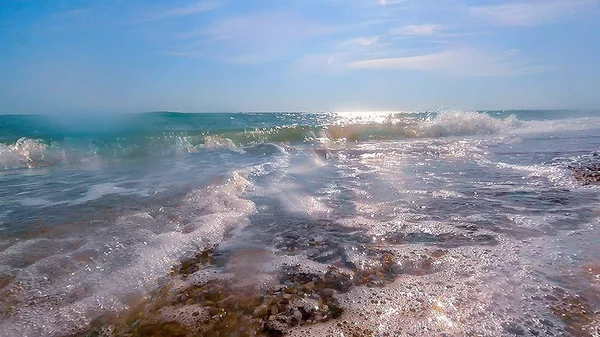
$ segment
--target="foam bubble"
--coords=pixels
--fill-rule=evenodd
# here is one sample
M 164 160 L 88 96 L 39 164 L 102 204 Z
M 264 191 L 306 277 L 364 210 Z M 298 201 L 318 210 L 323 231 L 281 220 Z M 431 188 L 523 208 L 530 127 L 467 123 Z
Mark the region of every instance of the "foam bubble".
M 578 185 L 569 170 L 557 166 L 547 165 L 525 165 L 511 164 L 499 162 L 494 164 L 495 166 L 502 169 L 508 169 L 525 173 L 527 178 L 529 178 L 534 184 L 536 180 L 541 178 L 547 180 L 556 185 L 560 185 L 573 188 Z
M 501 245 L 494 247 L 464 247 L 452 249 L 439 260 L 440 265 L 434 273 L 419 275 L 402 275 L 393 283 L 383 288 L 354 287 L 348 293 L 336 295 L 345 311 L 340 319 L 317 325 L 296 327 L 291 330 L 289 336 L 322 335 L 375 335 L 380 336 L 451 335 L 484 334 L 488 336 L 504 336 L 510 334 L 564 335 L 565 323 L 552 312 L 552 299 L 555 295 L 553 288 L 540 285 L 539 272 L 546 270 L 544 261 L 534 262 L 530 258 L 545 251 L 543 240 L 529 243 L 528 248 L 502 239 Z M 395 256 L 428 254 L 412 247 L 393 251 Z
M 130 189 L 121 187 L 116 184 L 112 183 L 103 183 L 101 184 L 96 184 L 89 187 L 87 192 L 81 198 L 75 199 L 69 202 L 70 205 L 81 204 L 90 201 L 99 199 L 107 195 L 115 194 L 126 195 L 130 195 L 134 194 L 142 196 L 148 196 L 148 190 Z
M 3 323 L 3 331 L 9 335 L 37 335 L 42 332 L 46 335 L 53 335 L 84 328 L 95 318 L 104 313 L 125 310 L 128 306 L 126 299 L 134 294 L 144 294 L 158 286 L 163 278 L 169 275 L 171 268 L 184 258 L 222 241 L 227 233 L 248 224 L 248 216 L 255 211 L 254 203 L 242 197 L 250 183 L 242 173 L 234 172 L 230 177 L 220 183 L 189 192 L 176 208 L 164 211 L 153 216 L 146 212 L 140 212 L 121 217 L 108 227 L 102 227 L 84 235 L 86 241 L 64 242 L 54 239 L 44 239 L 28 240 L 12 246 L 1 253 L 3 263 L 15 268 L 15 280 L 2 290 L 11 295 L 4 299 L 15 304 L 11 314 Z M 21 265 L 24 258 L 32 260 L 32 265 Z M 74 238 L 83 234 L 71 233 Z M 28 303 L 37 303 L 33 307 Z
M 37 139 L 21 138 L 11 145 L 0 144 L 0 168 L 4 169 L 23 168 L 33 168 L 51 165 L 55 162 L 60 160 L 61 154 L 51 152 L 47 144 Z
M 418 135 L 426 137 L 466 136 L 476 135 L 495 134 L 503 131 L 507 131 L 521 127 L 524 124 L 514 116 L 508 117 L 504 119 L 495 118 L 483 113 L 455 111 L 447 111 L 439 114 L 434 118 L 426 121 L 415 128 Z
M 211 320 L 211 316 L 206 308 L 199 305 L 187 305 L 181 308 L 167 307 L 160 310 L 158 317 L 168 322 L 177 322 L 188 329 L 188 331 L 192 331 L 197 333 L 204 332 L 202 328 L 204 326 Z
M 227 131 L 211 135 L 184 135 L 165 131 L 160 136 L 146 135 L 130 138 L 119 138 L 100 142 L 89 139 L 67 140 L 59 142 L 49 142 L 38 139 L 21 138 L 12 144 L 0 144 L 0 169 L 35 168 L 53 165 L 60 163 L 76 163 L 95 162 L 105 157 L 116 158 L 196 153 L 203 149 L 216 150 L 226 150 L 242 153 L 248 152 L 261 155 L 272 155 L 282 150 L 272 147 L 261 147 L 260 144 L 309 143 L 319 142 L 329 146 L 334 146 L 348 142 L 361 142 L 373 140 L 399 140 L 413 138 L 467 137 L 481 135 L 499 135 L 532 134 L 553 132 L 587 130 L 600 128 L 600 117 L 588 117 L 543 121 L 522 121 L 515 117 L 497 118 L 484 113 L 464 111 L 444 111 L 425 119 L 409 114 L 390 114 L 372 118 L 367 115 L 357 118 L 326 118 L 317 121 L 321 124 L 295 124 L 285 127 L 275 126 L 245 131 Z M 460 148 L 451 149 L 452 154 L 461 156 Z
M 244 151 L 239 147 L 230 139 L 224 137 L 218 136 L 205 136 L 203 147 L 207 149 L 225 149 L 243 153 Z

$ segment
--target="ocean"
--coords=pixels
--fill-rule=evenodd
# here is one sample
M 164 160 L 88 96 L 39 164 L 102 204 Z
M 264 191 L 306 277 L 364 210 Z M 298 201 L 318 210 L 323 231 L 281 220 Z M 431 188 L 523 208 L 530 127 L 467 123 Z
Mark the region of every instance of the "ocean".
M 600 336 L 600 191 L 597 185 L 578 179 L 573 168 L 600 164 L 600 111 L 470 111 L 447 110 L 434 112 L 185 114 L 161 113 L 81 116 L 0 115 L 0 336 L 534 336 Z

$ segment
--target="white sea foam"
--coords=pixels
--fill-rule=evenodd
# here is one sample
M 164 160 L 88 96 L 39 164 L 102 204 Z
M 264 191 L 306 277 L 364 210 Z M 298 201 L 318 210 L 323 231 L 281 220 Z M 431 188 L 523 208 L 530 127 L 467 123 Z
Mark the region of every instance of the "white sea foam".
M 2 267 L 8 267 L 16 279 L 5 289 L 16 306 L 13 314 L 3 322 L 1 335 L 14 336 L 60 335 L 83 328 L 100 314 L 127 308 L 127 297 L 140 296 L 157 286 L 160 279 L 168 275 L 172 267 L 184 258 L 222 241 L 225 234 L 248 224 L 248 216 L 256 210 L 252 202 L 243 198 L 246 188 L 251 184 L 241 173 L 235 172 L 222 182 L 203 189 L 191 191 L 177 208 L 153 215 L 143 212 L 121 217 L 108 227 L 96 228 L 90 227 L 86 233 L 71 233 L 69 240 L 46 239 L 26 240 L 1 252 Z M 30 253 L 33 264 L 24 266 L 19 263 Z
M 49 151 L 48 145 L 37 139 L 20 138 L 13 144 L 0 144 L 0 169 L 25 168 L 33 168 L 42 166 L 51 165 L 60 159 L 60 153 L 56 153 Z
M 419 136 L 428 137 L 465 136 L 477 135 L 494 134 L 519 128 L 523 126 L 523 122 L 518 120 L 516 116 L 512 116 L 504 119 L 495 118 L 483 113 L 455 111 L 449 111 L 441 113 L 434 118 L 419 124 L 415 130 Z
M 497 168 L 512 170 L 524 173 L 531 183 L 536 184 L 540 179 L 549 181 L 554 184 L 559 186 L 563 186 L 571 188 L 576 188 L 578 184 L 573 177 L 571 172 L 567 169 L 559 166 L 543 165 L 527 165 L 509 164 L 501 162 L 497 163 L 493 163 Z
M 73 205 L 76 204 L 81 204 L 93 200 L 99 199 L 104 196 L 113 194 L 126 195 L 130 195 L 134 194 L 142 196 L 146 196 L 149 194 L 147 190 L 133 189 L 121 187 L 115 184 L 111 183 L 103 183 L 90 186 L 88 190 L 85 195 L 80 198 L 74 200 L 69 203 Z
M 436 272 L 425 275 L 402 275 L 393 283 L 381 288 L 355 287 L 348 293 L 335 295 L 346 310 L 341 318 L 322 324 L 293 328 L 288 336 L 363 335 L 390 336 L 476 335 L 497 336 L 520 335 L 571 335 L 565 328 L 565 324 L 554 312 L 561 304 L 562 291 L 555 286 L 544 282 L 545 277 L 570 278 L 554 268 L 564 268 L 573 273 L 587 272 L 578 263 L 563 259 L 565 255 L 581 252 L 580 248 L 570 252 L 568 247 L 576 247 L 581 244 L 591 253 L 592 244 L 589 237 L 599 237 L 596 229 L 592 235 L 587 230 L 586 237 L 563 234 L 553 240 L 539 238 L 527 240 L 525 244 L 502 238 L 499 245 L 492 247 L 468 247 L 452 248 L 443 256 L 434 260 Z M 429 255 L 427 248 L 415 246 L 405 247 L 387 247 L 394 251 L 395 256 L 414 257 Z M 591 332 L 594 337 L 600 323 L 597 316 L 591 313 L 589 317 L 581 321 L 583 329 Z M 597 280 L 584 286 L 593 289 L 598 285 Z M 597 258 L 596 254 L 585 258 Z M 571 300 L 576 304 L 578 296 Z M 561 309 L 568 313 L 570 309 Z
M 238 147 L 232 140 L 224 137 L 216 136 L 206 136 L 204 139 L 204 144 L 201 146 L 207 149 L 225 149 L 243 153 L 243 150 Z
M 335 120 L 329 125 L 325 119 L 323 125 L 293 125 L 285 128 L 277 127 L 205 136 L 167 135 L 139 139 L 129 143 L 115 140 L 116 144 L 108 144 L 98 147 L 93 143 L 87 144 L 75 144 L 47 143 L 38 139 L 21 138 L 14 143 L 0 144 L 0 169 L 35 168 L 63 163 L 86 162 L 104 156 L 129 156 L 196 153 L 202 149 L 215 150 L 227 150 L 241 153 L 245 152 L 244 146 L 251 144 L 276 143 L 296 143 L 304 141 L 320 141 L 325 144 L 334 144 L 340 141 L 357 141 L 419 138 L 462 137 L 497 135 L 530 134 L 569 131 L 580 131 L 600 128 L 600 117 L 586 117 L 536 121 L 523 121 L 514 116 L 503 118 L 493 117 L 485 113 L 464 111 L 444 111 L 426 119 L 421 119 L 409 114 L 393 114 L 386 117 L 368 118 L 364 117 Z
M 353 334 L 346 326 L 337 326 L 345 320 L 376 335 L 422 335 L 483 333 L 501 336 L 521 328 L 560 335 L 564 324 L 550 313 L 545 303 L 534 298 L 551 295 L 551 288 L 543 285 L 558 274 L 564 263 L 571 269 L 584 249 L 593 250 L 599 236 L 593 227 L 580 224 L 588 215 L 588 205 L 572 199 L 596 200 L 581 193 L 591 189 L 578 189 L 563 166 L 512 164 L 492 160 L 493 150 L 486 146 L 516 139 L 511 134 L 544 132 L 560 124 L 559 130 L 597 127 L 593 119 L 544 122 L 521 122 L 512 117 L 499 119 L 476 113 L 449 112 L 424 122 L 403 123 L 386 120 L 379 125 L 405 131 L 411 127 L 413 137 L 463 136 L 468 139 L 450 138 L 364 142 L 359 144 L 336 142 L 314 152 L 309 146 L 255 145 L 240 148 L 254 160 L 275 155 L 278 159 L 220 176 L 205 188 L 192 190 L 177 205 L 157 211 L 142 211 L 122 216 L 108 226 L 84 223 L 62 238 L 25 239 L 0 252 L 0 277 L 16 277 L 2 292 L 15 309 L 2 318 L 0 336 L 60 335 L 78 331 L 99 315 L 127 308 L 130 299 L 142 296 L 162 282 L 174 265 L 201 250 L 222 242 L 228 233 L 238 234 L 231 247 L 225 244 L 218 248 L 239 253 L 227 262 L 227 273 L 207 269 L 189 276 L 188 283 L 202 283 L 212 279 L 259 284 L 271 283 L 280 269 L 292 265 L 307 273 L 325 273 L 328 264 L 318 263 L 302 245 L 310 246 L 308 236 L 346 254 L 345 259 L 359 267 L 378 263 L 370 256 L 381 250 L 390 251 L 402 263 L 417 263 L 427 256 L 432 260 L 428 275 L 401 274 L 395 283 L 373 289 L 358 287 L 339 297 L 346 310 L 345 316 L 324 325 L 298 328 L 291 335 Z M 236 231 L 245 227 L 258 211 L 271 215 L 270 201 L 291 219 L 276 224 L 299 238 L 285 248 L 298 249 L 292 257 L 268 244 L 263 247 L 243 247 L 244 236 Z M 207 317 L 198 307 L 162 311 L 162 315 L 191 327 Z M 91 185 L 80 201 L 91 200 L 110 194 L 135 194 L 144 192 L 112 184 Z M 509 230 L 524 229 L 536 233 L 565 221 L 575 229 L 549 237 L 513 237 Z M 212 154 L 223 149 L 230 158 L 239 146 L 219 138 L 205 148 Z M 552 205 L 536 194 L 550 191 Z M 24 204 L 43 204 L 48 200 L 24 199 Z M 298 217 L 306 227 L 290 228 Z M 492 239 L 483 242 L 469 241 L 483 235 Z M 264 202 L 259 210 L 250 199 Z M 349 212 L 334 215 L 344 206 Z M 542 324 L 543 319 L 552 322 L 553 327 Z

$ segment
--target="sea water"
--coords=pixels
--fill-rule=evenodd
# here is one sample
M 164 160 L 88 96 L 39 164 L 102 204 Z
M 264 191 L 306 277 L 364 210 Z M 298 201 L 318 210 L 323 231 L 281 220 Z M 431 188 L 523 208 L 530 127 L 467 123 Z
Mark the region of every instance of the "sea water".
M 472 112 L 451 110 L 436 112 L 289 113 L 192 114 L 160 113 L 82 117 L 72 116 L 0 115 L 0 336 L 147 335 L 199 335 L 466 336 L 540 336 L 600 336 L 600 204 L 598 187 L 575 181 L 570 166 L 595 162 L 600 145 L 600 114 L 592 111 L 504 111 Z

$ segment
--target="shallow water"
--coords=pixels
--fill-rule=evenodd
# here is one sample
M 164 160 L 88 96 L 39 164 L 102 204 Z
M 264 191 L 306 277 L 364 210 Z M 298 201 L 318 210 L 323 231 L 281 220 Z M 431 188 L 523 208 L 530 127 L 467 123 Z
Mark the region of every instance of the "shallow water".
M 600 243 L 598 187 L 582 185 L 573 178 L 569 165 L 596 161 L 594 154 L 600 146 L 600 118 L 593 112 L 524 111 L 479 113 L 450 111 L 438 113 L 318 114 L 146 114 L 102 119 L 103 123 L 61 120 L 38 116 L 1 116 L 0 178 L 0 336 L 127 335 L 279 335 L 393 336 L 454 335 L 596 336 L 600 334 Z

